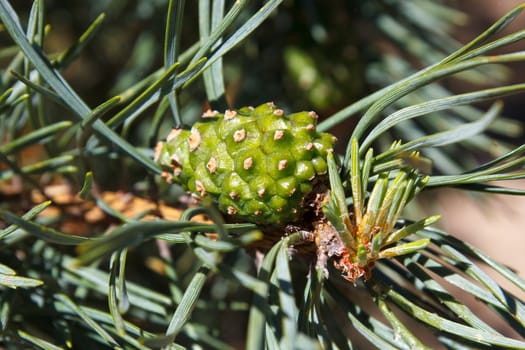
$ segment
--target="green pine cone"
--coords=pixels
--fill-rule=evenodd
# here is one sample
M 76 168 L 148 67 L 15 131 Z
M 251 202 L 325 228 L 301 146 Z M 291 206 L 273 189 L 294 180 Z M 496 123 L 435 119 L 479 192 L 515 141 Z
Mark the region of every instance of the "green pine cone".
M 326 154 L 333 149 L 335 137 L 327 133 L 320 133 L 315 130 L 317 116 L 316 112 L 302 112 L 286 115 L 271 102 L 257 107 L 244 107 L 236 111 L 228 110 L 223 114 L 213 111 L 204 112 L 203 120 L 194 124 L 191 130 L 174 129 L 168 136 L 166 142 L 159 142 L 156 148 L 155 159 L 164 168 L 163 176 L 170 182 L 178 183 L 185 189 L 201 197 L 210 196 L 217 202 L 220 210 L 236 219 L 262 224 L 286 224 L 298 220 L 303 212 L 306 198 L 318 183 L 319 176 L 327 173 Z

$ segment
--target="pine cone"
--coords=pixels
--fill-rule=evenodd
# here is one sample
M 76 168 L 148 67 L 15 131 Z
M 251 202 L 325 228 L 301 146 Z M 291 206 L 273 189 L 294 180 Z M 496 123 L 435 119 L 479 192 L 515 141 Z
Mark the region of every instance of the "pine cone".
M 166 142 L 159 142 L 156 149 L 155 160 L 162 165 L 166 181 L 178 183 L 185 189 L 201 197 L 210 196 L 217 202 L 220 210 L 234 219 L 263 224 L 281 225 L 297 221 L 304 212 L 305 200 L 318 184 L 320 176 L 327 173 L 326 155 L 332 148 L 336 139 L 331 134 L 316 132 L 315 127 L 317 116 L 316 112 L 301 112 L 287 115 L 271 102 L 257 107 L 245 107 L 238 110 L 228 110 L 223 114 L 213 111 L 209 111 L 203 114 L 203 120 L 195 123 L 190 130 L 174 129 L 168 136 Z

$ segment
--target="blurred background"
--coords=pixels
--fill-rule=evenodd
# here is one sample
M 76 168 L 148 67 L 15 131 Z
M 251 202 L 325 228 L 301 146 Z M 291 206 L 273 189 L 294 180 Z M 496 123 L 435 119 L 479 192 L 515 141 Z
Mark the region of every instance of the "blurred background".
M 228 54 L 224 62 L 228 103 L 235 107 L 273 101 L 286 110 L 316 110 L 321 117 L 329 116 L 358 99 L 403 76 L 412 69 L 421 68 L 442 57 L 455 45 L 451 38 L 463 43 L 474 37 L 521 1 L 465 0 L 435 2 L 449 7 L 450 13 L 439 15 L 450 20 L 432 23 L 443 35 L 427 36 L 424 31 L 416 42 L 396 39 L 397 24 L 407 19 L 424 21 L 435 14 L 410 12 L 396 1 L 322 0 L 287 0 L 275 15 L 260 28 L 240 47 Z M 125 90 L 163 65 L 163 42 L 167 0 L 143 0 L 53 1 L 47 0 L 47 18 L 50 28 L 44 47 L 49 54 L 59 54 L 73 43 L 101 12 L 106 14 L 102 29 L 75 61 L 64 70 L 65 77 L 90 106 L 94 106 Z M 441 224 L 446 230 L 475 245 L 519 271 L 525 278 L 525 254 L 521 251 L 525 244 L 525 198 L 497 195 L 489 199 L 476 193 L 466 195 L 459 191 L 447 190 L 429 192 L 425 198 L 425 208 L 431 212 L 444 210 Z M 190 124 L 207 104 L 202 81 L 196 81 L 180 95 L 186 123 Z M 198 40 L 197 12 L 196 2 L 187 1 L 182 50 Z M 492 85 L 492 77 L 476 82 L 460 79 L 451 79 L 444 82 L 447 88 L 455 92 Z M 507 99 L 505 115 L 516 120 L 525 121 L 523 95 Z M 502 70 L 498 76 L 509 83 L 525 81 L 525 66 L 514 64 L 511 70 Z M 108 169 L 107 174 L 98 174 L 98 181 L 109 188 L 126 189 L 130 184 L 112 183 L 110 173 L 116 169 Z M 21 17 L 27 14 L 32 2 L 28 0 L 12 1 Z M 338 137 L 346 141 L 354 123 L 350 122 L 334 131 Z M 397 71 L 394 65 L 385 68 L 385 61 L 395 57 L 408 66 Z M 68 119 L 66 111 L 50 105 L 59 119 Z M 144 142 L 139 122 L 133 131 L 138 142 Z M 524 15 L 506 31 L 524 27 Z M 10 45 L 8 35 L 0 32 L 0 45 Z M 504 140 L 520 145 L 525 139 L 522 133 L 518 138 Z M 515 183 L 511 185 L 525 188 L 525 182 Z

